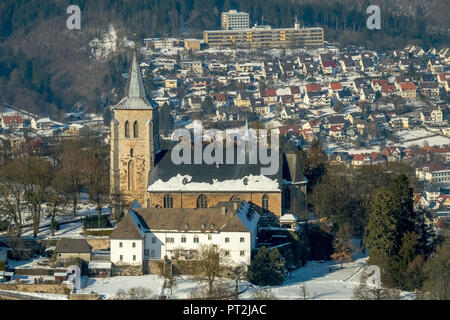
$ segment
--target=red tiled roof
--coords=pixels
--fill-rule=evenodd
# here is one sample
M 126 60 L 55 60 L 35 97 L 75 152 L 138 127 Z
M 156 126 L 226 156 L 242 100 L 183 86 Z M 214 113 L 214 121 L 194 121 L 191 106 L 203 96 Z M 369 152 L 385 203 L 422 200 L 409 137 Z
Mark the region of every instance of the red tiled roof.
M 436 162 L 430 162 L 428 163 L 423 165 L 418 168 L 420 170 L 426 167 L 430 168 L 429 169 L 429 172 L 433 172 L 436 171 L 445 170 L 446 168 L 442 163 Z
M 334 61 L 324 61 L 322 64 L 323 67 L 325 68 L 329 67 L 336 68 L 336 65 Z
M 422 197 L 422 194 L 419 193 L 415 195 L 413 199 L 414 205 L 417 205 L 420 201 Z
M 377 84 L 383 87 L 384 86 L 389 85 L 389 84 L 388 80 L 384 79 L 380 79 L 376 80 L 372 80 L 373 85 Z
M 450 73 L 439 73 L 439 81 L 444 82 L 442 81 L 446 81 L 446 79 L 450 79 Z
M 22 124 L 23 122 L 23 121 L 22 117 L 18 116 L 3 116 L 2 118 L 5 125 L 16 124 Z
M 340 82 L 336 82 L 334 83 L 330 83 L 330 86 L 332 90 L 342 90 L 343 88 L 341 83 Z
M 211 96 L 212 97 L 214 101 L 225 102 L 226 102 L 226 99 L 224 94 L 220 93 L 212 93 Z
M 297 133 L 300 133 L 300 129 L 298 125 L 286 125 L 284 126 L 279 126 L 278 129 L 280 134 L 283 135 L 287 134 L 287 132 L 291 131 L 291 130 Z
M 297 86 L 291 86 L 290 88 L 291 94 L 300 94 L 300 88 Z
M 389 84 L 387 85 L 382 86 L 382 91 L 386 93 L 391 93 L 395 92 L 396 88 L 395 90 L 395 86 Z
M 423 149 L 424 150 L 431 153 L 448 153 L 450 152 L 450 148 L 440 148 L 436 147 L 424 146 Z
M 265 89 L 264 92 L 264 97 L 276 97 L 277 95 L 276 90 L 274 89 Z
M 365 157 L 365 155 L 363 154 L 355 154 L 353 157 L 352 161 L 364 161 Z
M 312 92 L 321 91 L 321 84 L 315 83 L 313 84 L 307 84 L 306 87 L 306 91 L 308 92 Z
M 416 89 L 416 87 L 414 83 L 401 83 L 400 86 L 403 91 L 415 91 Z

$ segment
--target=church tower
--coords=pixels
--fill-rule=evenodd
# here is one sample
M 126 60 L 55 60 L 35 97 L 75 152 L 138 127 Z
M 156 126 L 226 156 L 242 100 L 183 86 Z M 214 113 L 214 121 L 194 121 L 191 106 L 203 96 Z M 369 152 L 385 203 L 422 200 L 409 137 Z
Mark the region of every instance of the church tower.
M 129 71 L 127 85 L 124 98 L 113 108 L 113 118 L 111 122 L 110 181 L 110 186 L 113 209 L 112 215 L 117 218 L 123 210 L 127 210 L 135 199 L 144 207 L 147 193 L 148 173 L 155 166 L 156 155 L 159 149 L 158 105 L 147 96 L 141 71 L 138 63 L 136 51 L 134 49 L 132 61 Z

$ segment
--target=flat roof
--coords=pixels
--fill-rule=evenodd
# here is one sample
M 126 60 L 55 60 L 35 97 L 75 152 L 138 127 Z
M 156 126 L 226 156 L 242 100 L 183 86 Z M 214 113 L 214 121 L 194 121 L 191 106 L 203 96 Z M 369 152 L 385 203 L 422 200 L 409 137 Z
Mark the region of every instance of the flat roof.
M 240 32 L 261 31 L 284 31 L 289 30 L 287 31 L 304 30 L 314 29 L 319 30 L 323 30 L 323 27 L 305 27 L 303 28 L 269 28 L 271 29 L 265 28 L 252 28 L 244 29 L 224 30 L 204 30 L 204 32 L 218 32 L 222 33 L 235 32 L 233 33 Z

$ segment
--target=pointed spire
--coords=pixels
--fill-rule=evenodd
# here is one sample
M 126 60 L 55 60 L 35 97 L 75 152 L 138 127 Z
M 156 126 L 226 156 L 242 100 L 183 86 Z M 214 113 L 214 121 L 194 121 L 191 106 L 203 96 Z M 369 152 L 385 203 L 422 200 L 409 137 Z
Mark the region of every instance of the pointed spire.
M 136 48 L 133 52 L 133 56 L 132 61 L 130 68 L 125 96 L 132 98 L 147 98 L 147 96 L 140 67 L 138 63 Z
M 118 103 L 115 109 L 152 109 L 157 108 L 157 104 L 153 100 L 148 97 L 146 92 L 142 74 L 138 61 L 137 56 L 137 50 L 134 48 L 132 60 L 128 74 L 128 78 L 127 85 L 124 98 Z

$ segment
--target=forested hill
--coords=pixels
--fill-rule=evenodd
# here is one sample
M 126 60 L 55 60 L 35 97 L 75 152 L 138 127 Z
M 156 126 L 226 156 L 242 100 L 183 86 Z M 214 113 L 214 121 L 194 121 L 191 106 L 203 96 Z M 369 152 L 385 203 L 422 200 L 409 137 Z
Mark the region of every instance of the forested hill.
M 115 27 L 118 39 L 140 39 L 144 37 L 167 36 L 201 37 L 202 30 L 220 28 L 220 12 L 235 9 L 250 13 L 251 24 L 262 21 L 274 27 L 292 27 L 296 17 L 303 26 L 324 26 L 327 40 L 368 46 L 374 48 L 385 49 L 404 46 L 407 42 L 415 42 L 426 48 L 431 47 L 448 46 L 450 25 L 448 14 L 450 7 L 449 0 L 376 0 L 381 9 L 382 30 L 370 31 L 366 28 L 366 9 L 373 1 L 355 0 L 274 0 L 270 1 L 256 0 L 106 0 L 102 1 L 88 0 L 8 0 L 0 2 L 0 102 L 6 102 L 43 114 L 56 114 L 61 110 L 69 110 L 77 103 L 86 108 L 100 111 L 117 97 L 112 88 L 122 88 L 120 74 L 126 71 L 127 61 L 125 54 L 119 50 L 107 60 L 94 63 L 90 57 L 88 42 L 102 34 L 110 23 Z M 81 7 L 81 31 L 70 31 L 66 29 L 67 7 L 75 3 Z

